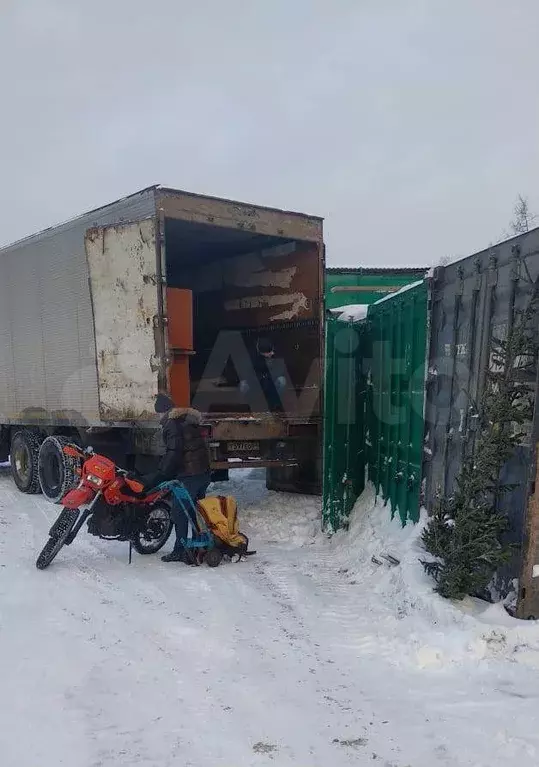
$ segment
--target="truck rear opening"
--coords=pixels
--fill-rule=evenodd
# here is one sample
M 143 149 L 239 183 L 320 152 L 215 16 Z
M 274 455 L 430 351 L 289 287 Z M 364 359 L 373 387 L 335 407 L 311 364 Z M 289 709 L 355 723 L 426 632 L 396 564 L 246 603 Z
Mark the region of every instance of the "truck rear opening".
M 211 414 L 243 414 L 266 408 L 264 402 L 240 391 L 237 383 L 248 376 L 250 361 L 256 352 L 256 342 L 261 336 L 273 342 L 276 356 L 283 360 L 287 371 L 286 415 L 309 420 L 319 414 L 320 362 L 320 258 L 317 244 L 174 219 L 166 218 L 164 243 L 168 305 L 168 342 L 170 362 L 170 386 L 178 404 L 193 404 L 202 411 Z

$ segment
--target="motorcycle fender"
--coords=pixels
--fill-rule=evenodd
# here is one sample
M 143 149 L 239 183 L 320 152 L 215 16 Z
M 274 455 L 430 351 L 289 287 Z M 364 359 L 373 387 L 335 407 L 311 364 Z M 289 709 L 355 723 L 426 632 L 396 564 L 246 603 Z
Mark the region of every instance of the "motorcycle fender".
M 90 503 L 95 496 L 95 492 L 90 488 L 80 487 L 69 491 L 62 501 L 62 505 L 66 508 L 73 509 L 77 509 Z

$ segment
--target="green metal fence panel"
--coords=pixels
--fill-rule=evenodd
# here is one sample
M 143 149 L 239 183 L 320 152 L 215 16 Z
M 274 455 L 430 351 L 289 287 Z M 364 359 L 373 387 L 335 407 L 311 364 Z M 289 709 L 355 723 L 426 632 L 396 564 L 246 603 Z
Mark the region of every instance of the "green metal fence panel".
M 353 304 L 371 304 L 388 294 L 394 292 L 407 285 L 423 278 L 426 272 L 425 268 L 412 269 L 408 268 L 383 269 L 379 268 L 358 268 L 335 267 L 326 269 L 325 282 L 325 300 L 326 308 L 330 309 Z
M 368 341 L 370 348 L 364 347 L 371 363 L 368 375 L 367 412 L 368 474 L 377 491 L 391 507 L 392 515 L 398 512 L 403 525 L 407 520 L 418 521 L 419 517 L 424 430 L 425 376 L 426 355 L 428 291 L 426 281 L 369 308 L 368 321 Z
M 326 324 L 326 346 L 323 466 L 323 521 L 325 530 L 334 531 L 346 526 L 351 509 L 364 488 L 366 463 L 365 428 L 366 383 L 362 368 L 362 344 L 365 338 L 365 323 L 345 323 L 330 317 Z

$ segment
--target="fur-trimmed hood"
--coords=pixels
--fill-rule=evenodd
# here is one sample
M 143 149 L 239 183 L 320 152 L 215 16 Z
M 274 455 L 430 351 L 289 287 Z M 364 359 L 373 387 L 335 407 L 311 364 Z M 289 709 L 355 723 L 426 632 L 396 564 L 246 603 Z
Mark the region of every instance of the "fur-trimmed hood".
M 186 407 L 177 407 L 169 411 L 166 415 L 169 420 L 184 419 L 188 423 L 200 425 L 202 419 L 202 415 L 197 409 Z

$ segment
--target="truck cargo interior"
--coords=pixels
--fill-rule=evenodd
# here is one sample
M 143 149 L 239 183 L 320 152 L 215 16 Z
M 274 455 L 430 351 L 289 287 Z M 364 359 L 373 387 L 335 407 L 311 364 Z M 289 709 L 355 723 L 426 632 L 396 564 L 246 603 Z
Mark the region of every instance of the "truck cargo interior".
M 194 401 L 204 412 L 248 412 L 253 410 L 248 399 L 240 393 L 237 384 L 241 376 L 241 359 L 240 346 L 253 355 L 258 337 L 269 338 L 274 343 L 276 357 L 283 359 L 287 367 L 290 390 L 298 396 L 306 386 L 318 391 L 320 383 L 320 277 L 318 248 L 316 243 L 293 241 L 246 231 L 167 218 L 165 222 L 165 242 L 169 346 L 173 360 L 170 370 L 170 388 L 177 403 L 184 405 Z M 312 397 L 305 406 L 312 411 Z M 232 335 L 222 335 L 222 331 L 234 331 Z

